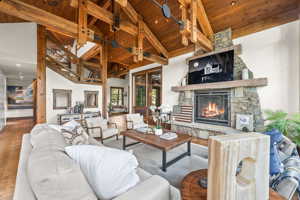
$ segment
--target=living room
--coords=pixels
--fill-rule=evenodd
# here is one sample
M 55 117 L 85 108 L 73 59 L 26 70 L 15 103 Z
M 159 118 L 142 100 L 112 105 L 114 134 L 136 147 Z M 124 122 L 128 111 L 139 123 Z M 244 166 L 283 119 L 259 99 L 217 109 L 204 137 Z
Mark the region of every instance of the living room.
M 211 200 L 272 199 L 300 199 L 298 174 L 300 159 L 298 154 L 300 127 L 300 36 L 299 5 L 297 0 L 288 1 L 277 0 L 272 2 L 260 0 L 249 1 L 185 0 L 153 1 L 123 0 L 74 0 L 68 1 L 48 0 L 41 2 L 26 0 L 1 0 L 0 5 L 0 80 L 1 84 L 0 109 L 0 199 L 28 200 L 39 199 L 154 199 L 169 200 L 207 199 Z

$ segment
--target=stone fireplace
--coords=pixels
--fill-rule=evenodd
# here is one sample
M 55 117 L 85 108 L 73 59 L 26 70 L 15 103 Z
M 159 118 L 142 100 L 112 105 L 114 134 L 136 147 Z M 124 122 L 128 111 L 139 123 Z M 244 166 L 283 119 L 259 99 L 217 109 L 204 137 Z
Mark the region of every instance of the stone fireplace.
M 221 125 L 230 126 L 230 102 L 231 92 L 228 90 L 219 90 L 215 91 L 214 90 L 210 91 L 196 91 L 194 95 L 194 121 L 200 123 L 206 123 L 210 124 Z
M 255 79 L 251 71 L 249 71 L 249 80 L 242 80 L 242 73 L 243 69 L 248 69 L 246 65 L 239 56 L 239 52 L 235 48 L 231 39 L 231 30 L 229 29 L 214 35 L 214 43 L 215 51 L 219 52 L 223 50 L 231 50 L 235 49 L 234 54 L 234 64 L 233 81 L 198 84 L 177 86 L 172 87 L 172 91 L 179 92 L 178 105 L 174 106 L 173 112 L 172 129 L 174 131 L 188 133 L 194 136 L 206 139 L 211 135 L 228 134 L 241 133 L 241 130 L 238 130 L 237 125 L 237 116 L 250 116 L 253 130 L 258 132 L 263 130 L 264 124 L 257 87 L 267 86 L 267 78 L 257 78 Z M 184 108 L 190 108 L 191 112 L 186 112 L 181 109 Z

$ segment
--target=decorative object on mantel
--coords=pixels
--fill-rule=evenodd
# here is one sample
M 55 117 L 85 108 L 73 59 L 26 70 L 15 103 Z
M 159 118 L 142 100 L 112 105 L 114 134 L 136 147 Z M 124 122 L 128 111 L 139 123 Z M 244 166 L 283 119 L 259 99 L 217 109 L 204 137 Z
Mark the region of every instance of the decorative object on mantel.
M 242 71 L 242 80 L 248 80 L 249 78 L 249 70 L 246 68 L 245 67 Z
M 270 137 L 265 135 L 256 133 L 246 133 L 242 134 L 239 134 L 227 136 L 218 136 L 210 137 L 209 142 L 209 159 L 210 157 L 208 172 L 208 196 L 207 200 L 265 200 L 269 199 L 269 165 L 270 143 Z M 242 162 L 241 172 L 237 173 L 237 167 Z
M 254 130 L 253 123 L 253 115 L 241 114 L 237 114 L 236 117 L 236 129 L 239 130 L 243 131 L 244 132 L 252 132 Z
M 82 123 L 85 120 L 83 119 L 89 118 L 101 116 L 100 111 L 98 112 L 86 112 L 81 114 L 75 113 L 58 114 L 57 117 L 58 124 L 61 125 L 72 120 L 78 121 Z

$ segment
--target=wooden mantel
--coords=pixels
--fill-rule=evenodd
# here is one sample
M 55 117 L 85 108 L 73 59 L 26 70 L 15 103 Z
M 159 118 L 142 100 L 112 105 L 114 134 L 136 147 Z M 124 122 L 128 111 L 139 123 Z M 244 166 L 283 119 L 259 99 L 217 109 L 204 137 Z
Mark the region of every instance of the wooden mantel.
M 172 87 L 172 91 L 177 92 L 184 91 L 203 90 L 223 89 L 235 88 L 242 87 L 258 87 L 267 86 L 268 84 L 268 79 L 266 78 L 258 78 L 256 79 L 242 80 L 228 81 L 224 82 L 220 82 L 201 84 L 197 84 L 182 86 L 178 86 Z

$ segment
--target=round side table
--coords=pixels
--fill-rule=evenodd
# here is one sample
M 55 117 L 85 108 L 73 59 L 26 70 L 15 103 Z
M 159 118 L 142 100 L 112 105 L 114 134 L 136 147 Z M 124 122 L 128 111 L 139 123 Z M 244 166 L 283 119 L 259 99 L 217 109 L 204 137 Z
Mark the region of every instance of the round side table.
M 198 181 L 202 178 L 208 177 L 207 176 L 208 169 L 203 169 L 203 170 L 199 170 L 189 173 L 183 180 L 181 184 L 181 190 L 182 200 L 207 200 L 207 190 L 206 188 L 202 188 L 198 183 Z M 282 197 L 271 189 L 270 190 L 270 200 L 285 200 Z

